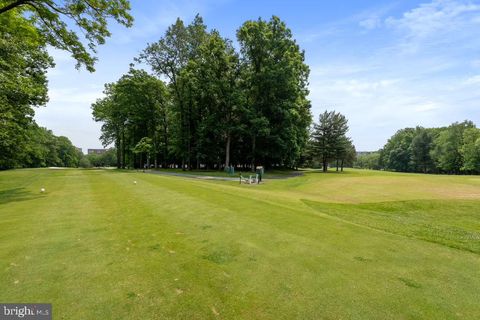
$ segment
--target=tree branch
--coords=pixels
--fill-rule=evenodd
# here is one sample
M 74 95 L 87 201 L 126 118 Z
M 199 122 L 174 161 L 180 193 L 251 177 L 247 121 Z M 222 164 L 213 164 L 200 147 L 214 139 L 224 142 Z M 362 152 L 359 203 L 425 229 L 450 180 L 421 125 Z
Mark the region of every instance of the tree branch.
M 15 8 L 24 4 L 29 1 L 27 0 L 18 0 L 14 2 L 9 4 L 2 8 L 0 8 L 0 14 L 1 14 Z

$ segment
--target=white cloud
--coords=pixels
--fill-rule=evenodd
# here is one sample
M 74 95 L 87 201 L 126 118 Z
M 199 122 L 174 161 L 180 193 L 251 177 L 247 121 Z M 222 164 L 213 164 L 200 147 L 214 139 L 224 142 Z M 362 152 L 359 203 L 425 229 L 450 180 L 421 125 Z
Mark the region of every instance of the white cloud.
M 379 27 L 382 26 L 382 20 L 378 17 L 370 17 L 370 18 L 363 20 L 360 21 L 359 24 L 362 27 L 368 30 L 371 30 Z
M 436 110 L 440 108 L 441 107 L 438 103 L 432 102 L 431 101 L 426 103 L 417 105 L 414 110 L 417 112 L 426 112 Z
M 402 40 L 401 46 L 406 53 L 415 53 L 423 46 L 430 46 L 436 43 L 446 43 L 457 40 L 464 39 L 473 35 L 478 35 L 478 26 L 472 26 L 480 17 L 480 5 L 467 1 L 443 0 L 435 0 L 431 2 L 422 4 L 416 8 L 406 12 L 400 18 L 390 17 L 385 20 L 385 25 L 399 32 L 403 41 Z
M 424 37 L 429 36 L 443 30 L 453 31 L 464 24 L 464 15 L 470 13 L 477 14 L 473 17 L 477 18 L 480 11 L 480 5 L 470 3 L 470 2 L 446 0 L 435 0 L 430 3 L 422 4 L 418 7 L 414 9 L 404 13 L 402 17 L 397 19 L 392 17 L 386 18 L 386 24 L 393 27 L 407 30 L 412 37 Z
M 479 85 L 480 83 L 480 75 L 477 75 L 470 77 L 466 79 L 464 83 L 467 85 Z

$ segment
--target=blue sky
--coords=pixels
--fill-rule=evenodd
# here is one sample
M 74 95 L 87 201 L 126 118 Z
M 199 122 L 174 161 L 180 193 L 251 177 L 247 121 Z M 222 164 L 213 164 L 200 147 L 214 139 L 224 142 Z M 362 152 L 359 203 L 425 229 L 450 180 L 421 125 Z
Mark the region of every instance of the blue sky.
M 285 21 L 306 55 L 306 61 L 310 68 L 310 97 L 314 119 L 325 109 L 341 111 L 349 119 L 350 135 L 359 151 L 375 150 L 383 146 L 387 139 L 400 128 L 419 125 L 427 127 L 445 126 L 455 121 L 470 119 L 480 126 L 480 1 L 445 0 L 421 1 L 233 1 L 226 0 L 192 1 L 162 1 L 132 0 L 132 13 L 136 20 L 133 28 L 128 29 L 112 24 L 113 35 L 98 51 L 99 62 L 93 75 L 82 69 L 78 71 L 74 69 L 75 63 L 66 52 L 50 49 L 57 65 L 48 73 L 50 98 L 47 107 L 36 109 L 36 119 L 39 124 L 53 130 L 55 134 L 68 136 L 74 144 L 84 149 L 100 147 L 100 124 L 93 122 L 90 107 L 92 102 L 101 97 L 104 83 L 115 81 L 128 70 L 129 65 L 147 43 L 157 41 L 178 16 L 188 23 L 199 12 L 208 27 L 219 30 L 223 36 L 235 40 L 235 32 L 244 21 L 260 17 L 267 19 L 275 14 Z

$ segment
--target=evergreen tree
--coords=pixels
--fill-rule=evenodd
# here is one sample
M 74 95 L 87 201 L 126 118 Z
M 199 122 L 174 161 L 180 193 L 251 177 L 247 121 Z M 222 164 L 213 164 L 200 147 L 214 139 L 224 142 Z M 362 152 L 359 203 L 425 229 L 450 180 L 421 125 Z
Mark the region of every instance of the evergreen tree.
M 320 115 L 318 124 L 314 124 L 312 136 L 315 155 L 316 156 L 321 159 L 322 167 L 325 173 L 328 169 L 328 165 L 330 161 L 336 159 L 342 151 L 340 150 L 346 150 L 348 144 L 348 140 L 345 135 L 348 130 L 347 119 L 341 114 L 334 111 L 326 111 Z

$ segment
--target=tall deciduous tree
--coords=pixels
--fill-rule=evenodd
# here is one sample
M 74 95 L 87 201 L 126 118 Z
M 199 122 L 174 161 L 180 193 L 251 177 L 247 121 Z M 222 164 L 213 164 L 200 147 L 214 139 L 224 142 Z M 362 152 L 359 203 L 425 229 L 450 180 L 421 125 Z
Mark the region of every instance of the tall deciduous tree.
M 191 59 L 195 59 L 198 55 L 200 46 L 206 38 L 207 34 L 206 28 L 201 17 L 198 14 L 190 25 L 186 26 L 180 18 L 175 23 L 168 28 L 164 36 L 157 42 L 149 44 L 136 60 L 140 62 L 145 62 L 150 66 L 157 76 L 167 78 L 174 97 L 174 105 L 175 109 L 174 116 L 178 118 L 177 125 L 171 129 L 176 131 L 176 136 L 175 147 L 177 155 L 181 157 L 183 169 L 186 163 L 191 169 L 192 152 L 193 112 L 193 101 L 191 98 L 191 82 L 182 81 L 180 75 Z
M 221 160 L 220 155 L 224 154 L 224 166 L 230 165 L 230 154 L 232 135 L 238 130 L 240 95 L 238 83 L 238 73 L 239 67 L 238 58 L 230 42 L 222 38 L 217 31 L 212 31 L 199 48 L 198 56 L 191 60 L 181 74 L 182 81 L 187 84 L 190 89 L 190 95 L 194 102 L 194 131 L 195 150 L 197 163 L 197 168 L 201 160 L 205 163 L 217 163 Z
M 42 37 L 36 29 L 32 27 L 27 19 L 15 11 L 5 13 L 0 15 L 0 169 L 19 165 L 18 155 L 27 142 L 27 131 L 33 120 L 34 112 L 33 107 L 44 106 L 48 100 L 46 70 L 54 64 L 46 50 Z
M 306 97 L 308 93 L 307 87 L 308 83 L 309 68 L 304 61 L 304 53 L 299 47 L 285 23 L 274 15 L 268 22 L 261 19 L 245 22 L 237 32 L 237 37 L 240 44 L 242 59 L 242 82 L 245 90 L 246 102 L 244 114 L 244 120 L 246 124 L 246 132 L 251 138 L 251 165 L 253 169 L 257 163 L 261 162 L 267 165 L 276 163 L 293 167 L 308 139 L 308 128 L 311 122 L 310 104 Z

